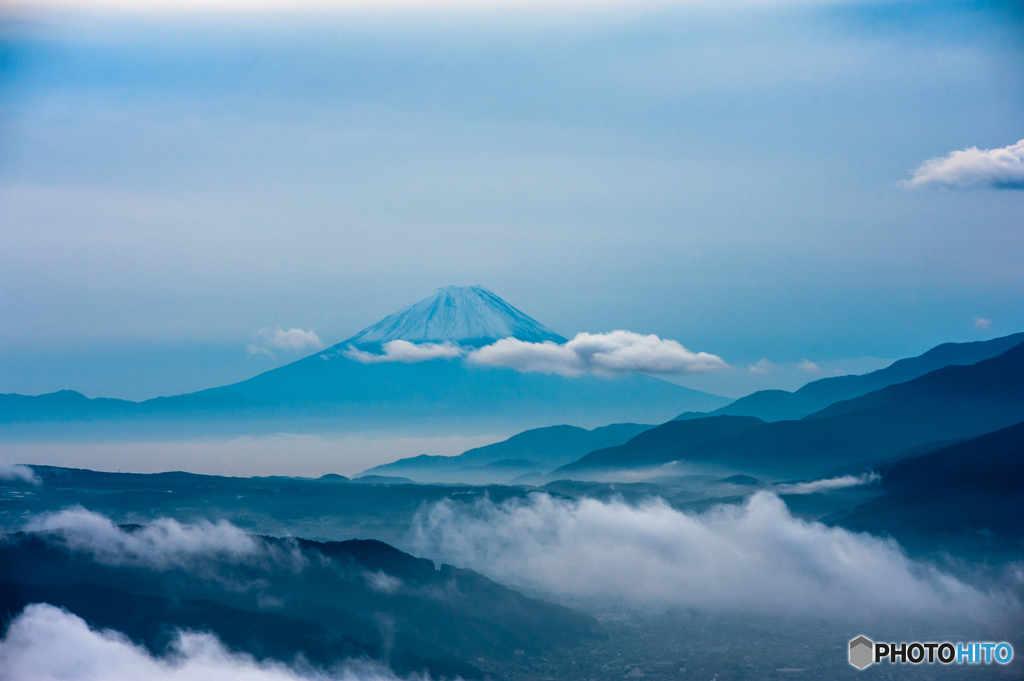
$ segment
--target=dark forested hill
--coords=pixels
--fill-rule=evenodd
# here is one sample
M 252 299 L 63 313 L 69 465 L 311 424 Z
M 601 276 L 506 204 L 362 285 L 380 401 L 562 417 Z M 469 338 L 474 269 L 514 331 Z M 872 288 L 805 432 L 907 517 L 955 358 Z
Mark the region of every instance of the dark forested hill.
M 386 660 L 398 674 L 427 671 L 434 676 L 480 678 L 480 671 L 469 661 L 481 656 L 510 658 L 519 650 L 542 653 L 556 646 L 574 645 L 590 634 L 594 621 L 563 607 L 531 599 L 473 572 L 416 558 L 378 541 L 319 542 L 251 536 L 248 541 L 214 531 L 201 542 L 161 544 L 159 533 L 136 541 L 146 527 L 121 527 L 85 537 L 78 525 L 72 538 L 55 531 L 0 535 L 0 619 L 7 621 L 29 602 L 46 602 L 66 608 L 95 626 L 116 628 L 159 654 L 176 628 L 215 632 L 230 648 L 290 662 L 298 652 L 320 667 L 353 657 Z
M 1024 547 L 1024 475 L 1024 421 L 1007 428 L 944 447 L 925 455 L 903 460 L 882 468 L 884 495 L 860 506 L 838 521 L 842 525 L 855 530 L 892 533 L 903 545 L 961 553 L 982 550 L 991 555 L 994 550 L 1018 556 Z

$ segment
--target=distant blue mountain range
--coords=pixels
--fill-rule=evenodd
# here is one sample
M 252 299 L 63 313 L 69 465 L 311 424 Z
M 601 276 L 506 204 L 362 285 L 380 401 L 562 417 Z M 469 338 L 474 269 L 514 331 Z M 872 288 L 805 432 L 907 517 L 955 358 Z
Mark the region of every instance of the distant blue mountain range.
M 676 461 L 707 465 L 774 478 L 799 478 L 823 476 L 853 464 L 878 463 L 925 452 L 956 440 L 975 437 L 1024 421 L 1024 342 L 998 355 L 969 365 L 950 364 L 907 381 L 889 385 L 851 399 L 838 401 L 805 418 L 765 423 L 751 416 L 708 415 L 672 421 L 647 431 L 618 446 L 594 452 L 553 472 L 554 476 L 575 477 L 600 471 L 644 468 Z
M 838 401 L 851 399 L 894 384 L 905 382 L 946 366 L 969 365 L 997 356 L 1024 342 L 1024 332 L 986 341 L 941 344 L 917 357 L 900 360 L 882 369 L 865 374 L 824 378 L 807 384 L 796 391 L 766 390 L 755 392 L 713 412 L 714 415 L 753 416 L 766 421 L 774 421 L 798 419 L 821 410 Z

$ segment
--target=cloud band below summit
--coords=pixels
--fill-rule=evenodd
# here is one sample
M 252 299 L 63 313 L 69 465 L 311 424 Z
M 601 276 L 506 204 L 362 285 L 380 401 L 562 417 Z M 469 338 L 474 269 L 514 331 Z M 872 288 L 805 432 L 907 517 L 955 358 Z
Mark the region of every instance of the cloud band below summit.
M 669 375 L 701 372 L 725 368 L 727 364 L 718 356 L 702 352 L 692 352 L 676 341 L 660 338 L 656 335 L 643 335 L 623 330 L 600 334 L 579 333 L 571 340 L 561 345 L 548 341 L 540 343 L 527 342 L 512 338 L 506 338 L 472 352 L 467 359 L 468 363 L 485 366 L 506 367 L 522 372 L 535 372 L 568 376 L 578 376 L 586 373 L 611 375 L 635 372 L 640 373 Z
M 453 359 L 465 355 L 467 351 L 456 344 L 450 342 L 438 343 L 422 343 L 418 344 L 403 340 L 394 340 L 383 344 L 382 348 L 383 353 L 379 354 L 363 351 L 349 345 L 341 354 L 350 359 L 365 364 L 370 364 L 394 362 L 405 363 L 415 363 L 437 359 Z
M 551 341 L 531 342 L 509 337 L 477 349 L 469 350 L 449 342 L 416 344 L 401 340 L 390 341 L 382 346 L 383 353 L 377 354 L 363 351 L 351 346 L 342 352 L 345 357 L 364 364 L 391 362 L 412 363 L 437 359 L 452 359 L 465 356 L 467 363 L 479 366 L 511 368 L 523 373 L 541 373 L 575 377 L 585 374 L 610 375 L 633 373 L 664 375 L 695 373 L 727 368 L 727 364 L 717 355 L 689 350 L 676 341 L 622 330 L 606 333 L 579 333 L 570 341 L 560 344 Z

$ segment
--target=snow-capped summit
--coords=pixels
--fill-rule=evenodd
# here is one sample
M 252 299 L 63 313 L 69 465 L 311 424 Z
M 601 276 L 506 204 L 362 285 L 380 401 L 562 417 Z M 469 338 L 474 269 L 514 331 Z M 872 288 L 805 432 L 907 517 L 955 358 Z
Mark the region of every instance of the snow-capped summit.
M 449 286 L 440 289 L 433 295 L 390 315 L 340 344 L 341 348 L 351 345 L 361 349 L 372 349 L 394 340 L 403 340 L 415 343 L 439 343 L 447 341 L 465 346 L 479 347 L 507 337 L 533 342 L 552 341 L 563 344 L 567 340 L 507 303 L 491 292 L 479 286 L 463 287 Z

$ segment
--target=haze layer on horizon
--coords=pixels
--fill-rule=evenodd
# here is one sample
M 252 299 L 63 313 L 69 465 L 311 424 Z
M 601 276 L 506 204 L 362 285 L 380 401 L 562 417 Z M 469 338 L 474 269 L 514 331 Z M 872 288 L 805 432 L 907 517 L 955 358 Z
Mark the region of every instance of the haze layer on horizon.
M 722 357 L 733 369 L 680 379 L 690 387 L 733 396 L 768 387 L 790 388 L 832 372 L 864 371 L 943 342 L 986 339 L 1024 329 L 1024 190 L 1003 184 L 903 186 L 925 162 L 968 148 L 1001 149 L 1024 138 L 1024 23 L 1014 3 L 733 3 L 717 10 L 705 3 L 583 6 L 503 3 L 486 10 L 457 3 L 388 4 L 378 10 L 356 3 L 244 12 L 227 2 L 216 11 L 128 11 L 126 3 L 15 3 L 0 17 L 0 392 L 42 393 L 70 387 L 91 395 L 141 399 L 230 383 L 298 358 L 313 346 L 284 344 L 265 353 L 246 350 L 278 329 L 299 329 L 330 345 L 446 284 L 481 284 L 564 336 L 621 329 L 655 334 Z

